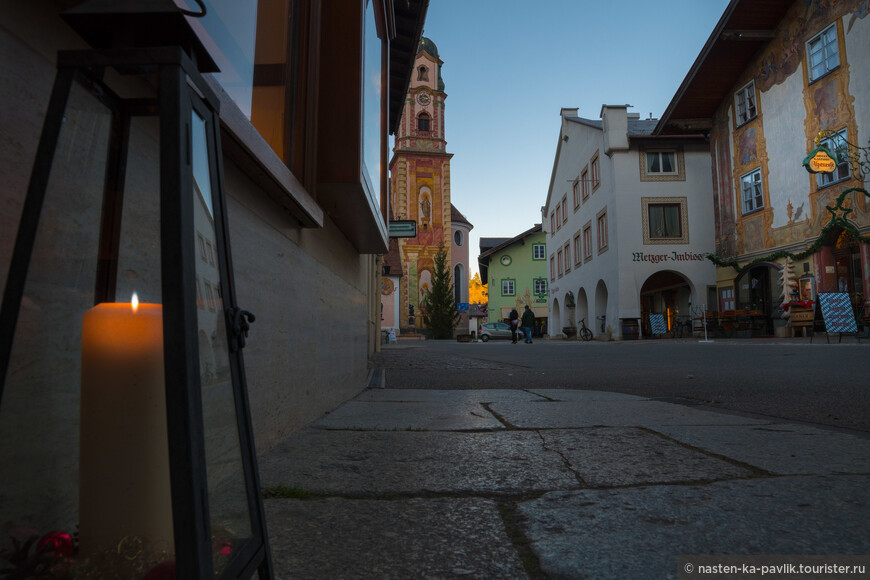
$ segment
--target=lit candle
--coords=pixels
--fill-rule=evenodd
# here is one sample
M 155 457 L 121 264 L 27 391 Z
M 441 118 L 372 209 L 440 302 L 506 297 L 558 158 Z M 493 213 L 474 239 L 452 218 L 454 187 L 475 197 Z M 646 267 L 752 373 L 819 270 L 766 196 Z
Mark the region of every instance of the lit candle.
M 134 293 L 132 303 L 100 303 L 83 315 L 80 444 L 79 534 L 81 554 L 86 557 L 116 548 L 124 538 L 143 538 L 154 552 L 173 551 L 173 539 L 164 376 L 162 306 L 158 304 L 139 304 Z

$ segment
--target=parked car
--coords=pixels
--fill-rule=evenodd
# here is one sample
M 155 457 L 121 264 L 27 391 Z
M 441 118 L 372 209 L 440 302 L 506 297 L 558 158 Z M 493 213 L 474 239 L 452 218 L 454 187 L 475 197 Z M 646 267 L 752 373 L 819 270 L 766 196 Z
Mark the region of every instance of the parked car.
M 481 341 L 486 342 L 491 339 L 511 339 L 511 332 L 508 324 L 501 322 L 489 322 L 481 325 L 479 331 L 479 337 Z

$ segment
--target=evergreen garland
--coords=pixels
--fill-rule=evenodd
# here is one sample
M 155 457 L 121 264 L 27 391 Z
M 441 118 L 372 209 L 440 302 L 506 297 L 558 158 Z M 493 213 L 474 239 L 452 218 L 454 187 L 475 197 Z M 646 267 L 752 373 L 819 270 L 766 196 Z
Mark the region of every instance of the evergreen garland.
M 798 253 L 793 253 L 782 250 L 755 259 L 741 267 L 735 259 L 722 257 L 711 253 L 706 256 L 713 264 L 719 267 L 730 267 L 737 271 L 738 276 L 755 265 L 765 262 L 770 262 L 785 258 L 790 258 L 795 261 L 800 261 L 809 257 L 818 251 L 826 239 L 827 234 L 834 228 L 838 227 L 847 232 L 860 243 L 870 244 L 870 236 L 862 236 L 854 225 L 846 219 L 847 215 L 853 211 L 851 208 L 846 208 L 842 206 L 846 196 L 853 192 L 859 192 L 870 198 L 870 192 L 862 188 L 854 187 L 843 191 L 837 199 L 833 207 L 827 205 L 826 209 L 832 214 L 832 219 L 821 229 L 818 238 L 805 250 Z

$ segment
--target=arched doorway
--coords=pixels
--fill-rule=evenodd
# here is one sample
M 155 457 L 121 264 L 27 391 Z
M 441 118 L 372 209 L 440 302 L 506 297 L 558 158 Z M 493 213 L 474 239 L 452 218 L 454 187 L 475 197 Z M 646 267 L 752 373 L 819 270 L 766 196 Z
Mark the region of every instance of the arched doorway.
M 817 292 L 839 292 L 848 294 L 855 309 L 858 313 L 864 302 L 867 290 L 865 287 L 866 275 L 862 264 L 861 245 L 847 230 L 837 228 L 831 230 L 818 255 L 818 269 L 821 278 L 817 283 Z
M 562 329 L 564 333 L 570 338 L 576 337 L 577 330 L 575 314 L 575 310 L 576 304 L 574 295 L 572 291 L 568 291 L 564 298 L 564 313 L 562 321 L 564 325 Z
M 548 323 L 549 329 L 549 336 L 557 336 L 561 335 L 562 329 L 562 325 L 559 299 L 554 298 Z
M 649 320 L 649 314 L 662 314 L 666 322 L 666 327 L 669 332 L 678 316 L 684 317 L 690 315 L 690 307 L 692 300 L 692 288 L 690 282 L 681 274 L 671 271 L 660 271 L 651 275 L 642 285 L 640 293 L 641 319 L 641 330 L 643 336 L 652 336 Z
M 758 264 L 742 272 L 735 281 L 736 305 L 735 315 L 737 319 L 738 329 L 752 336 L 773 336 L 773 312 L 778 309 L 781 303 L 782 286 L 780 274 L 780 267 L 776 264 L 767 262 Z
M 606 319 L 606 315 L 608 303 L 608 291 L 605 282 L 599 279 L 595 293 L 595 321 L 587 321 L 587 325 L 593 332 L 596 337 L 607 331 L 608 322 Z
M 576 324 L 579 330 L 581 320 L 585 320 L 585 323 L 588 328 L 592 328 L 592 322 L 589 318 L 589 300 L 585 289 L 581 288 L 577 291 L 576 308 L 575 310 L 576 314 Z

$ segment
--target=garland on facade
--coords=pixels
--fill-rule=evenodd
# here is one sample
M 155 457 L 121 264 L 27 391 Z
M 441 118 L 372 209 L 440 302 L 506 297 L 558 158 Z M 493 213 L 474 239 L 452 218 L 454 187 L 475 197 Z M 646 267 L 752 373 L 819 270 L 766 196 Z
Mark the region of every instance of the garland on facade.
M 822 228 L 818 237 L 809 247 L 798 253 L 793 253 L 782 250 L 755 259 L 741 267 L 735 258 L 724 258 L 711 253 L 706 256 L 713 264 L 719 267 L 730 267 L 736 270 L 739 275 L 746 270 L 764 262 L 771 262 L 785 258 L 790 258 L 795 261 L 801 261 L 816 253 L 827 239 L 827 234 L 833 229 L 838 227 L 847 232 L 859 243 L 870 244 L 870 236 L 862 236 L 856 227 L 845 217 L 854 210 L 842 206 L 847 195 L 853 192 L 860 192 L 870 199 L 870 192 L 863 188 L 853 187 L 843 191 L 837 199 L 833 207 L 827 205 L 826 209 L 832 214 L 832 219 Z

